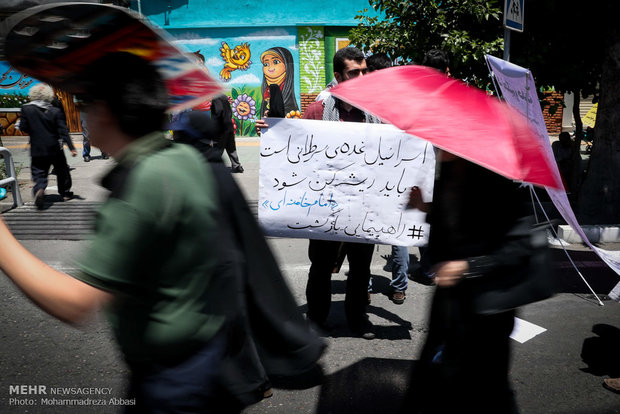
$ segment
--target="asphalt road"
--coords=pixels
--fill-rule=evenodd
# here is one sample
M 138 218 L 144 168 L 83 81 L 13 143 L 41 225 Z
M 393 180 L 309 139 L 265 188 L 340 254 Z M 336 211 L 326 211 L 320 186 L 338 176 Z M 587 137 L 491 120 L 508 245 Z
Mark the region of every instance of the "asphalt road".
M 513 341 L 513 362 L 511 375 L 521 414 L 595 414 L 620 413 L 620 396 L 602 388 L 601 383 L 606 376 L 620 376 L 620 305 L 604 297 L 618 280 L 618 276 L 580 245 L 570 245 L 569 252 L 582 275 L 602 298 L 604 306 L 599 306 L 561 249 L 554 249 L 554 274 L 560 287 L 558 294 L 551 299 L 522 308 L 518 317 L 546 330 L 523 343 Z M 117 351 L 105 322 L 99 316 L 82 328 L 73 328 L 56 321 L 31 304 L 4 276 L 0 279 L 0 413 L 121 413 L 127 370 Z M 276 389 L 272 397 L 245 410 L 245 414 L 266 413 L 288 414 L 325 413 L 391 413 L 399 407 L 409 370 L 414 365 L 425 337 L 429 301 L 434 288 L 411 282 L 404 305 L 394 305 L 385 294 L 390 279 L 388 246 L 377 246 L 372 265 L 375 289 L 369 309 L 370 318 L 378 327 L 378 338 L 372 341 L 352 337 L 345 324 L 343 306 L 346 265 L 333 280 L 333 304 L 329 322 L 335 326 L 328 339 L 329 347 L 321 361 L 326 375 L 322 385 L 300 390 Z M 308 265 L 306 253 L 307 241 L 291 239 L 269 239 L 302 312 L 306 309 L 304 292 Z M 74 190 L 81 198 L 64 204 L 97 202 L 105 198 L 105 191 L 96 185 L 96 177 L 112 165 L 112 161 L 96 159 L 87 164 L 79 157 L 69 160 L 74 181 Z M 73 268 L 72 261 L 85 246 L 85 240 L 23 240 L 26 247 L 52 266 L 70 273 Z M 245 173 L 234 175 L 250 200 L 258 200 L 258 149 L 256 140 L 242 138 L 237 145 Z M 30 197 L 27 149 L 19 141 L 3 138 L 4 144 L 14 152 L 17 163 L 21 163 L 22 195 L 28 201 Z M 83 400 L 87 397 L 106 405 L 71 406 L 61 405 L 58 400 Z M 48 394 L 16 394 L 22 385 L 44 387 Z M 64 396 L 50 393 L 72 390 L 98 392 L 100 394 Z M 49 213 L 55 208 L 53 197 L 49 197 Z M 54 193 L 52 180 L 48 194 Z

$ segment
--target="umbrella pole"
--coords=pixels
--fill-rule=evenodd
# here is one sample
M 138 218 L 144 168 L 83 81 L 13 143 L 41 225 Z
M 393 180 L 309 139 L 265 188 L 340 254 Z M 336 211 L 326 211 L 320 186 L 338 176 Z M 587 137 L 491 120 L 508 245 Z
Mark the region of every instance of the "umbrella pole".
M 573 267 L 577 273 L 581 278 L 587 287 L 592 293 L 597 300 L 600 306 L 604 306 L 603 302 L 600 299 L 583 276 L 570 256 L 562 240 L 558 235 L 553 226 L 548 226 L 551 228 L 555 238 L 559 241 L 561 246 Z M 538 197 L 530 184 L 530 194 L 535 197 L 548 223 L 551 224 L 551 222 Z
M 533 210 L 535 218 L 537 224 L 539 224 L 539 220 L 536 208 L 536 204 L 534 200 L 534 192 L 533 187 L 530 183 L 529 186 L 529 187 L 531 202 L 532 202 Z M 541 206 L 540 205 L 542 211 L 542 204 Z
M 493 70 L 490 65 L 488 60 L 487 55 L 485 55 L 485 59 L 490 75 L 496 95 L 500 100 L 505 101 L 500 93 L 500 91 L 497 85 L 495 75 Z

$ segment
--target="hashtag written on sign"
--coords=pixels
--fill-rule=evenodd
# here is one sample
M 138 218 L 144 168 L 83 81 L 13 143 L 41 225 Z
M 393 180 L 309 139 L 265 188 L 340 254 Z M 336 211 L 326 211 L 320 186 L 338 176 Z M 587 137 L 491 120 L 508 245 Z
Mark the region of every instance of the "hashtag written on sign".
M 420 227 L 414 225 L 414 226 L 409 229 L 410 233 L 411 232 L 408 236 L 412 238 L 413 239 L 421 239 L 423 236 L 423 229 L 420 225 Z

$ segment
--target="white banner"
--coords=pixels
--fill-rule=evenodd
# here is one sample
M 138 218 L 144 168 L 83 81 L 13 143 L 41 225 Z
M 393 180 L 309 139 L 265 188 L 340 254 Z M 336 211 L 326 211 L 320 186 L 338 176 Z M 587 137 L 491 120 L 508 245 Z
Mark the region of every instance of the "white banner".
M 434 178 L 435 157 L 432 145 L 425 141 L 407 134 L 391 125 L 290 119 L 270 119 L 269 127 L 261 137 L 258 214 L 260 223 L 267 234 L 273 236 L 417 246 L 427 244 L 429 226 L 425 220 L 425 214 L 417 210 L 406 209 L 410 187 L 417 186 L 423 190 L 424 201 L 431 201 Z
M 506 102 L 527 117 L 543 143 L 549 157 L 554 159 L 541 108 L 539 103 L 535 84 L 531 72 L 526 69 L 498 58 L 487 55 L 487 59 L 499 87 Z M 610 268 L 620 275 L 620 252 L 604 250 L 596 247 L 591 244 L 577 220 L 569 202 L 565 191 L 546 187 L 547 192 L 556 207 L 564 219 L 591 249 L 597 253 Z M 620 283 L 609 295 L 616 300 L 620 300 Z M 559 178 L 560 173 L 554 161 L 555 173 Z

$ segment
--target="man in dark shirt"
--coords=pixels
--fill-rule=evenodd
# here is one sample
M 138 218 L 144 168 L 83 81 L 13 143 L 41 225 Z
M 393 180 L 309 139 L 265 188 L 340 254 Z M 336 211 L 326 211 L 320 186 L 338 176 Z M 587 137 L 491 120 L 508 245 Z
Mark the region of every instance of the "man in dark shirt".
M 343 243 L 334 241 L 310 239 L 308 253 L 311 263 L 306 291 L 309 319 L 321 327 L 325 327 L 331 304 L 331 275 L 340 252 L 344 251 L 349 262 L 349 271 L 347 280 L 345 302 L 345 312 L 348 324 L 354 333 L 366 339 L 373 339 L 375 336 L 372 325 L 368 319 L 365 308 L 368 300 L 367 290 L 370 277 L 370 268 L 374 245 L 365 243 Z M 380 123 L 378 119 L 330 95 L 323 100 L 312 103 L 304 112 L 303 119 L 348 122 L 365 122 Z M 364 75 L 367 71 L 366 63 L 362 52 L 351 46 L 338 51 L 333 59 L 335 79 L 340 83 Z
M 368 285 L 370 277 L 370 267 L 374 245 L 363 243 L 344 243 L 333 241 L 310 239 L 308 253 L 311 263 L 306 291 L 308 309 L 307 318 L 325 330 L 331 303 L 331 275 L 340 255 L 346 254 L 349 264 L 345 302 L 345 311 L 348 324 L 354 333 L 366 339 L 375 339 L 374 328 L 367 317 L 365 308 L 368 302 Z M 379 119 L 358 109 L 328 94 L 324 99 L 310 104 L 304 112 L 303 119 L 309 119 L 342 122 L 363 122 L 380 123 Z M 358 48 L 347 47 L 337 51 L 333 59 L 335 80 L 339 83 L 364 75 L 367 71 L 364 55 Z M 257 131 L 268 127 L 267 121 L 260 119 L 255 124 Z

